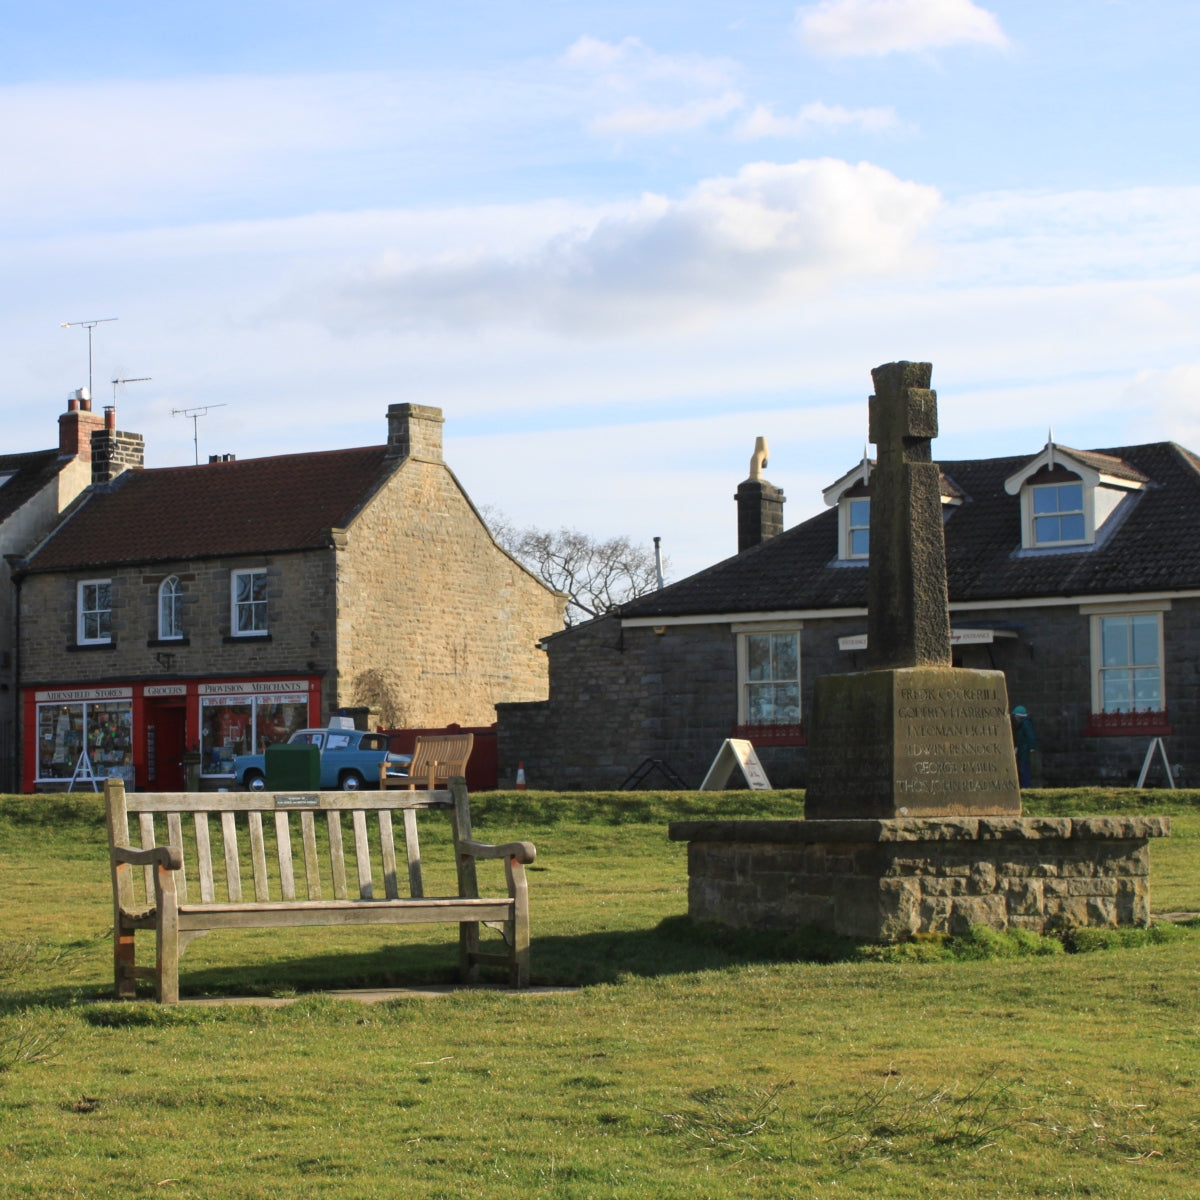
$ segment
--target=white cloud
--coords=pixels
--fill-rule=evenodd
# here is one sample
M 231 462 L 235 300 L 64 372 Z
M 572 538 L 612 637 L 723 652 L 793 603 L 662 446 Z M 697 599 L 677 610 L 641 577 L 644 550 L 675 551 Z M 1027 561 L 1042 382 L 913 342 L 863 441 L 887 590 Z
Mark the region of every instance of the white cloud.
M 591 133 L 605 137 L 647 136 L 692 131 L 722 120 L 745 106 L 743 95 L 733 86 L 738 67 L 729 60 L 691 55 L 661 55 L 633 36 L 613 44 L 587 35 L 577 40 L 566 52 L 561 62 L 573 73 L 589 80 L 594 101 L 603 111 L 587 124 Z
M 667 55 L 658 53 L 637 38 L 629 36 L 618 43 L 611 43 L 589 36 L 583 36 L 569 47 L 562 60 L 566 66 L 594 76 L 607 86 L 624 92 L 649 82 L 670 82 L 710 88 L 726 87 L 736 75 L 736 64 L 727 59 L 692 55 Z
M 695 100 L 673 107 L 658 107 L 647 105 L 612 111 L 593 120 L 589 127 L 592 132 L 601 135 L 652 135 L 697 129 L 722 119 L 744 106 L 744 100 L 740 93 L 731 90 L 715 97 Z
M 462 327 L 527 322 L 575 335 L 611 334 L 649 328 L 679 328 L 725 311 L 797 292 L 809 292 L 849 278 L 887 274 L 918 261 L 917 242 L 939 205 L 937 190 L 905 181 L 876 166 L 824 159 L 745 165 L 736 176 L 705 180 L 679 201 L 649 194 L 623 210 L 610 211 L 590 225 L 550 236 L 538 251 L 520 256 L 487 253 L 422 261 L 410 255 L 388 255 L 339 290 L 345 317 L 405 328 L 437 320 Z
M 881 55 L 897 52 L 915 52 L 970 42 L 1002 49 L 1009 43 L 994 14 L 968 0 L 824 0 L 797 10 L 797 27 L 802 43 L 814 53 L 834 56 Z
M 769 137 L 782 138 L 806 136 L 814 132 L 825 132 L 852 127 L 871 133 L 894 132 L 902 126 L 893 108 L 876 107 L 857 109 L 848 109 L 839 105 L 828 105 L 820 101 L 806 104 L 794 117 L 777 116 L 769 106 L 759 105 L 740 123 L 736 131 L 739 138 L 749 140 Z

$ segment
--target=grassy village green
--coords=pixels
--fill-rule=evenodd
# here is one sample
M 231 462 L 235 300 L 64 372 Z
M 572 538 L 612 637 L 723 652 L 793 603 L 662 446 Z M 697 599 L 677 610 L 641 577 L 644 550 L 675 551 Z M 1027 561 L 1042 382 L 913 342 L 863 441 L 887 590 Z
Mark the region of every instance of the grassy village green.
M 181 963 L 183 995 L 297 995 L 285 1008 L 110 1003 L 110 897 L 102 810 L 95 796 L 0 798 L 0 1173 L 5 1197 L 550 1197 L 1043 1197 L 1184 1197 L 1200 1194 L 1200 928 L 1165 924 L 1123 946 L 1116 936 L 1052 945 L 975 935 L 946 948 L 934 940 L 890 957 L 834 940 L 730 936 L 686 921 L 686 848 L 666 840 L 668 820 L 706 815 L 794 817 L 803 809 L 800 793 L 659 793 L 572 795 L 524 792 L 474 796 L 473 813 L 480 837 L 533 839 L 540 855 L 531 877 L 535 984 L 578 985 L 578 991 L 523 996 L 480 990 L 366 1006 L 308 991 L 450 980 L 456 960 L 452 928 L 220 933 L 193 942 Z M 1026 792 L 1027 814 L 1169 812 L 1173 837 L 1152 844 L 1152 901 L 1156 912 L 1200 912 L 1200 792 Z M 433 892 L 448 849 L 435 819 L 422 836 Z

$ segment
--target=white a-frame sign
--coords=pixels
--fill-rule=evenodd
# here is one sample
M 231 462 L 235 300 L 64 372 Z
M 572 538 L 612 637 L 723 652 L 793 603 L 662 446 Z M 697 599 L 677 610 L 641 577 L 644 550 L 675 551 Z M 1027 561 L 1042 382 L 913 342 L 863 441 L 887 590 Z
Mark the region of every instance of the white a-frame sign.
M 771 785 L 750 741 L 742 739 L 726 739 L 720 749 L 698 790 L 724 790 L 735 769 L 740 770 L 749 788 L 755 790 L 773 790 Z

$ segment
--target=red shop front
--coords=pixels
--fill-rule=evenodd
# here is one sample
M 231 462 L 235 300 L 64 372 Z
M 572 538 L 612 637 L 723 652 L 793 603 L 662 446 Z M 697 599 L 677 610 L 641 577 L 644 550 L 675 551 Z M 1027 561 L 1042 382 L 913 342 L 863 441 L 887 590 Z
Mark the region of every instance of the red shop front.
M 198 754 L 201 786 L 215 788 L 230 783 L 234 756 L 261 751 L 267 745 L 286 740 L 295 730 L 321 723 L 321 680 L 320 676 L 263 677 L 252 679 L 209 679 L 23 690 L 23 791 L 61 790 L 72 782 L 118 777 L 140 790 L 179 791 L 185 788 L 184 754 Z

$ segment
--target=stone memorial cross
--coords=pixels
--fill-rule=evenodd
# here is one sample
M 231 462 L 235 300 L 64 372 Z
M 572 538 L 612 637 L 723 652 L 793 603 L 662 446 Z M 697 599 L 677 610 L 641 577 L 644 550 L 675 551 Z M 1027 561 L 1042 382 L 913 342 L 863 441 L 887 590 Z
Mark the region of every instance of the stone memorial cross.
M 951 663 L 945 552 L 939 467 L 931 459 L 930 440 L 938 434 L 936 392 L 930 389 L 932 364 L 901 361 L 872 369 L 875 394 L 869 400 L 869 440 L 877 446 L 877 464 L 870 481 L 870 551 L 868 583 L 868 670 L 926 666 L 949 667 Z

